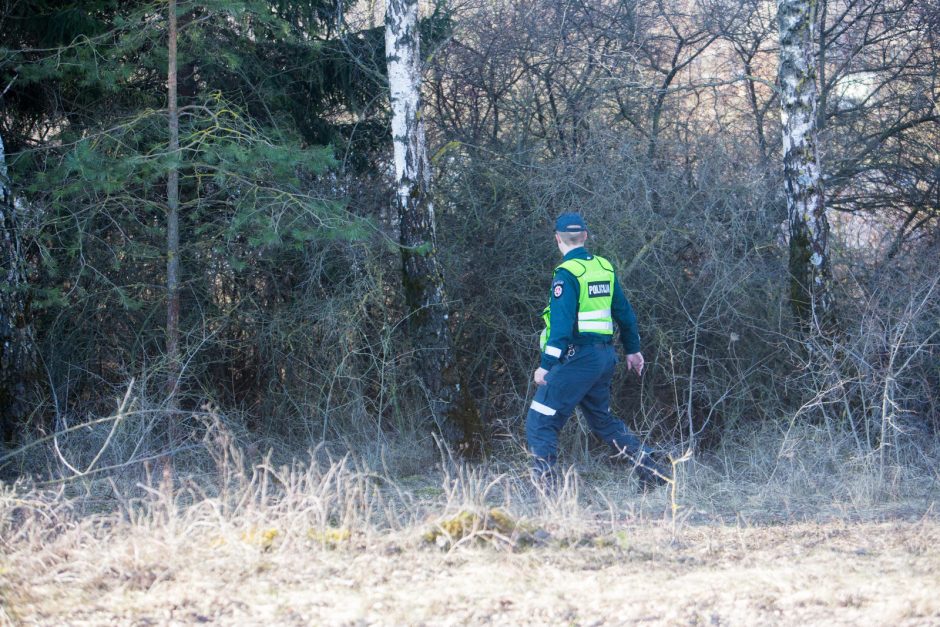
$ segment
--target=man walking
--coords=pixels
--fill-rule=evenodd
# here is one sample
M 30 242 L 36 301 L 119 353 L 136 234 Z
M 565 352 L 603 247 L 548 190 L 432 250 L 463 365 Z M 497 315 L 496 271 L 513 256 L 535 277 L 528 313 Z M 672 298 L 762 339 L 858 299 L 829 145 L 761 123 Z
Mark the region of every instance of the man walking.
M 546 326 L 541 337 L 541 363 L 533 376 L 538 387 L 526 419 L 526 434 L 528 446 L 533 456 L 533 477 L 539 482 L 552 480 L 557 455 L 558 435 L 574 408 L 580 405 L 592 432 L 615 450 L 617 456 L 631 461 L 635 466 L 642 485 L 648 487 L 664 484 L 671 471 L 653 460 L 651 449 L 643 445 L 622 421 L 611 415 L 609 403 L 611 383 L 617 359 L 613 345 L 614 321 L 619 327 L 629 369 L 641 376 L 644 366 L 635 314 L 622 290 L 611 263 L 601 257 L 591 255 L 584 247 L 588 234 L 586 225 L 578 213 L 565 213 L 555 221 L 555 240 L 565 260 L 555 269 L 549 304 L 542 313 Z

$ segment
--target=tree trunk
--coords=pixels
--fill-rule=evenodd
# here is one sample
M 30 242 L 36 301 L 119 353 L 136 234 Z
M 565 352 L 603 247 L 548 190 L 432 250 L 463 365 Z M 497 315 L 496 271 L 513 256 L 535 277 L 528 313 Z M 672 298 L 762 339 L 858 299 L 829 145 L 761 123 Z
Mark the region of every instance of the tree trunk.
M 829 227 L 825 211 L 823 187 L 818 150 L 818 109 L 817 80 L 818 46 L 816 9 L 820 0 L 778 0 L 778 17 L 780 40 L 779 82 L 780 86 L 785 191 L 787 200 L 790 235 L 789 267 L 790 271 L 790 301 L 796 316 L 807 331 L 826 333 L 833 323 L 833 300 L 828 239 Z
M 403 282 L 409 313 L 409 331 L 416 350 L 417 371 L 430 396 L 431 410 L 445 440 L 451 445 L 464 450 L 479 444 L 480 420 L 476 404 L 466 391 L 461 389 L 454 348 L 449 326 L 443 273 L 436 256 L 434 211 L 429 193 L 430 167 L 426 152 L 424 128 L 421 116 L 421 67 L 417 0 L 387 0 L 385 21 L 386 55 L 391 97 L 397 208 L 400 220 L 400 238 L 403 260 Z
M 30 319 L 29 302 L 26 290 L 26 266 L 20 243 L 15 205 L 6 167 L 4 144 L 0 136 L 0 238 L 0 255 L 3 271 L 3 283 L 0 287 L 0 441 L 12 442 L 18 431 L 23 429 L 28 410 L 27 394 L 36 374 L 36 356 L 33 332 Z
M 179 160 L 180 155 L 179 138 L 179 122 L 177 98 L 177 0 L 169 0 L 168 66 L 168 104 L 169 150 L 172 161 L 168 171 L 167 188 L 167 300 L 166 349 L 168 365 L 168 399 L 171 412 L 170 417 L 169 432 L 171 443 L 176 440 L 175 411 L 177 404 L 177 394 L 181 369 L 179 342 L 180 292 L 179 285 Z

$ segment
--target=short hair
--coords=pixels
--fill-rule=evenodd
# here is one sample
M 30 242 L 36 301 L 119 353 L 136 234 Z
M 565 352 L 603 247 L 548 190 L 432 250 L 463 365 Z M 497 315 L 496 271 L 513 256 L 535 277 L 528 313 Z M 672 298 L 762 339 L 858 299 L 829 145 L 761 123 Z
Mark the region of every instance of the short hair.
M 588 235 L 587 231 L 571 232 L 560 232 L 556 231 L 556 233 L 560 238 L 564 244 L 568 246 L 584 244 L 586 242 Z

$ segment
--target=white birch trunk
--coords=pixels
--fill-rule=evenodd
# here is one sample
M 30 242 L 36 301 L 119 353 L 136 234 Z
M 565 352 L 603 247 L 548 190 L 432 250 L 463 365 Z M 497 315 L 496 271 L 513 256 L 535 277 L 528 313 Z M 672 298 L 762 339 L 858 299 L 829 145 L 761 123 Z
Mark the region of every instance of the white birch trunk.
M 385 30 L 386 52 L 392 110 L 392 128 L 397 197 L 399 213 L 406 211 L 413 205 L 415 191 L 426 197 L 430 181 L 430 171 L 426 153 L 424 126 L 421 116 L 421 79 L 420 41 L 418 29 L 418 4 L 416 0 L 387 0 Z M 434 218 L 433 207 L 429 199 L 425 199 L 424 204 L 428 223 L 424 230 L 430 238 L 434 237 Z
M 26 285 L 26 266 L 19 235 L 17 210 L 9 180 L 2 137 L 0 137 L 0 230 L 0 265 L 3 269 L 2 279 L 3 283 L 0 287 L 0 441 L 10 441 L 25 427 L 23 423 L 28 413 L 27 395 L 36 372 L 36 358 L 34 338 L 30 317 L 28 296 L 25 291 Z
M 410 310 L 409 331 L 416 350 L 417 372 L 430 395 L 432 412 L 444 437 L 452 446 L 465 447 L 472 444 L 479 431 L 479 416 L 474 401 L 465 393 L 461 393 L 453 343 L 449 328 L 443 272 L 437 259 L 434 209 L 429 195 L 430 165 L 427 157 L 421 107 L 421 59 L 417 0 L 386 0 L 385 30 L 386 56 L 391 100 L 397 211 L 400 219 L 400 240 L 403 258 L 403 282 L 407 304 Z
M 784 179 L 787 202 L 790 236 L 789 268 L 791 273 L 790 296 L 791 304 L 800 321 L 812 330 L 825 332 L 832 324 L 833 304 L 828 236 L 829 227 L 826 215 L 818 146 L 818 100 L 817 83 L 818 69 L 817 30 L 818 22 L 816 14 L 820 0 L 778 0 L 778 18 L 780 42 L 779 81 L 780 85 Z

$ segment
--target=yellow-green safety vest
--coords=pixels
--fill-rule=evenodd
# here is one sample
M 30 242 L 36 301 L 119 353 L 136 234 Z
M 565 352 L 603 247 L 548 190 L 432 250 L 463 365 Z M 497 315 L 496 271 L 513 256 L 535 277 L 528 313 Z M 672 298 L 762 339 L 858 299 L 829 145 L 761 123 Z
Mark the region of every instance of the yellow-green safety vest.
M 601 335 L 613 336 L 613 321 L 611 309 L 613 297 L 615 275 L 613 267 L 608 260 L 598 256 L 587 259 L 570 259 L 557 266 L 556 270 L 563 268 L 568 271 L 576 278 L 579 285 L 579 297 L 577 315 L 577 329 L 579 333 L 588 332 Z M 550 303 L 542 312 L 545 328 L 540 335 L 540 348 L 544 351 L 550 335 Z

